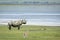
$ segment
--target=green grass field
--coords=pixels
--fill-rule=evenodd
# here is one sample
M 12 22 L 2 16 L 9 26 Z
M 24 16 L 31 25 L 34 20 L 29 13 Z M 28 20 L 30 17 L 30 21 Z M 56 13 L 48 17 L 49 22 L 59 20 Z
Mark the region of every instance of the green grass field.
M 8 26 L 4 25 L 0 25 L 0 40 L 60 40 L 60 27 L 56 27 L 50 26 L 52 27 L 44 26 L 38 26 L 26 25 L 21 26 L 21 29 L 19 31 L 17 28 L 13 28 L 13 26 L 11 30 L 8 29 Z M 26 38 L 23 37 L 23 33 L 28 30 L 28 37 Z

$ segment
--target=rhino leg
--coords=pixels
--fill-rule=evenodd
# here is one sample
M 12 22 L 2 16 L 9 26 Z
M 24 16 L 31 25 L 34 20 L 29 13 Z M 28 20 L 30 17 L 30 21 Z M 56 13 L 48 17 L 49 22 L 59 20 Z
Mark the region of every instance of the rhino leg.
M 11 30 L 11 26 L 9 24 L 9 30 Z
M 20 26 L 18 26 L 18 31 L 20 28 Z

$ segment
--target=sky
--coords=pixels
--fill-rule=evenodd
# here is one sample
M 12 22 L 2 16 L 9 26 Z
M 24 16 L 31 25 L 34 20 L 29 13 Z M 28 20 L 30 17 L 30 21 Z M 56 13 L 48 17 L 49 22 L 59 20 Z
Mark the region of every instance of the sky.
M 8 21 L 12 20 L 25 19 L 27 20 L 27 24 L 25 25 L 41 25 L 54 26 L 60 26 L 60 5 L 0 5 L 0 24 L 4 23 L 8 23 Z M 44 0 L 47 1 L 52 2 L 50 1 L 55 2 L 60 2 L 60 0 Z M 0 2 L 3 1 L 5 0 L 0 0 Z M 12 0 L 7 0 L 10 1 Z M 13 1 L 14 1 L 15 0 L 13 0 Z M 18 0 L 18 1 L 19 1 L 20 0 Z M 26 1 L 27 1 L 28 0 L 26 0 Z M 40 0 L 38 0 L 38 1 L 39 1 Z M 41 0 L 41 1 L 42 1 L 43 0 Z

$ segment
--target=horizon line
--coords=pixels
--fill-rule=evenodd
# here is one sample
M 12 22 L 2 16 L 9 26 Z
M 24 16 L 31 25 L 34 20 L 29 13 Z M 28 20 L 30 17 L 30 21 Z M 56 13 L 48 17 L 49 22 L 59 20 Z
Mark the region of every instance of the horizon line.
M 31 25 L 42 26 L 60 26 L 60 25 L 46 25 L 42 24 L 44 25 L 40 24 L 25 24 L 26 25 Z M 0 25 L 9 25 L 6 23 L 0 23 Z M 24 24 L 23 24 L 23 25 L 24 25 Z

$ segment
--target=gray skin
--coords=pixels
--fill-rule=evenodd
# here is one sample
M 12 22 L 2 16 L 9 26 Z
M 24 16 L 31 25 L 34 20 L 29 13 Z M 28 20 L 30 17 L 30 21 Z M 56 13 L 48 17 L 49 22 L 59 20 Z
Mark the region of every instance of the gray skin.
M 19 20 L 17 21 L 12 21 L 8 22 L 9 30 L 11 30 L 11 27 L 18 27 L 18 31 L 19 30 L 21 25 L 24 24 L 26 24 L 26 20 Z

